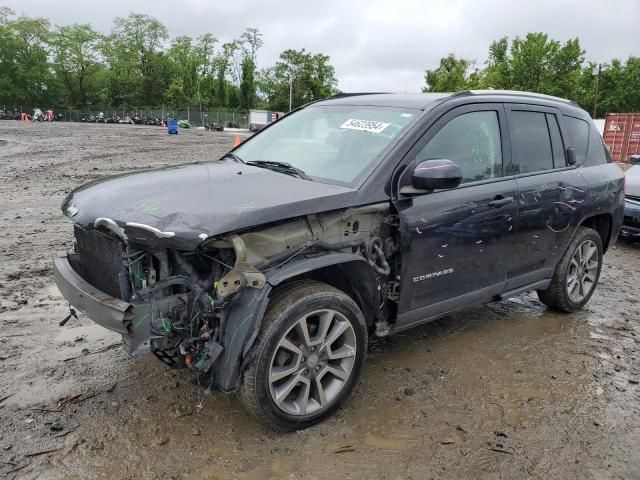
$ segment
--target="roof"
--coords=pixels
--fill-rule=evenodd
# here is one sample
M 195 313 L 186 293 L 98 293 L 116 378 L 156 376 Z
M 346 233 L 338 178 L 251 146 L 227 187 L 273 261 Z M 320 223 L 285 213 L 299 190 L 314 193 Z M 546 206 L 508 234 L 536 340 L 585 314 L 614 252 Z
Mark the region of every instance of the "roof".
M 344 93 L 333 96 L 319 102 L 316 104 L 339 105 L 361 105 L 419 109 L 423 109 L 434 102 L 452 98 L 471 96 L 485 97 L 490 96 L 502 97 L 500 101 L 508 97 L 517 97 L 521 99 L 530 99 L 561 103 L 567 105 L 577 106 L 574 102 L 558 97 L 538 93 L 506 90 L 469 90 L 452 93 Z
M 316 103 L 324 105 L 352 105 L 375 106 L 417 109 L 422 109 L 435 101 L 444 99 L 452 96 L 451 93 L 360 93 L 356 94 L 339 94 Z

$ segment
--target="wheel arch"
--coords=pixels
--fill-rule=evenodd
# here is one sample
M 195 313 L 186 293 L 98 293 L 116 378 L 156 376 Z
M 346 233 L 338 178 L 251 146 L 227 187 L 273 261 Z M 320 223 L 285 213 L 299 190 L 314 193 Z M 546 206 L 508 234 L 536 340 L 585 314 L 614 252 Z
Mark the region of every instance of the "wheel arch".
M 601 213 L 585 218 L 579 226 L 582 226 L 590 228 L 596 231 L 599 235 L 602 241 L 603 248 L 603 252 L 606 252 L 610 244 L 613 222 L 613 215 L 609 213 Z
M 368 326 L 374 325 L 379 315 L 379 294 L 377 277 L 373 269 L 363 257 L 354 254 L 332 253 L 300 261 L 288 268 L 273 275 L 267 275 L 267 282 L 275 289 L 300 280 L 314 280 L 322 282 L 334 287 L 344 292 L 354 300 L 362 312 Z
M 355 254 L 334 252 L 319 256 L 301 259 L 265 273 L 267 281 L 263 289 L 245 287 L 232 301 L 223 336 L 224 351 L 216 363 L 215 372 L 216 383 L 221 390 L 229 392 L 236 389 L 240 385 L 243 371 L 251 359 L 254 343 L 261 327 L 266 309 L 277 291 L 283 287 L 300 280 L 317 280 L 342 290 L 354 300 L 361 310 L 368 326 L 377 320 L 379 300 L 378 285 L 374 271 L 364 258 Z

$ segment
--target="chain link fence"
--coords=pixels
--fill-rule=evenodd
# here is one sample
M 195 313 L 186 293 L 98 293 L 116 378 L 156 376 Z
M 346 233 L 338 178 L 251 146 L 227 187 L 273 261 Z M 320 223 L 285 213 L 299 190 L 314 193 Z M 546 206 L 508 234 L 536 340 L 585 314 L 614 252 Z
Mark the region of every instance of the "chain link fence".
M 76 109 L 65 107 L 52 108 L 56 121 L 75 122 L 91 122 L 98 118 L 110 119 L 111 123 L 135 117 L 141 119 L 156 118 L 163 122 L 168 119 L 187 120 L 195 127 L 213 123 L 226 127 L 232 124 L 240 128 L 249 128 L 249 113 L 245 110 L 223 109 L 202 109 L 188 106 L 180 108 L 160 106 L 158 107 L 142 107 L 120 108 L 106 107 L 100 108 L 96 107 L 80 109 Z M 1 109 L 5 112 L 27 113 L 32 116 L 33 109 L 3 105 Z M 42 108 L 43 112 L 49 108 Z

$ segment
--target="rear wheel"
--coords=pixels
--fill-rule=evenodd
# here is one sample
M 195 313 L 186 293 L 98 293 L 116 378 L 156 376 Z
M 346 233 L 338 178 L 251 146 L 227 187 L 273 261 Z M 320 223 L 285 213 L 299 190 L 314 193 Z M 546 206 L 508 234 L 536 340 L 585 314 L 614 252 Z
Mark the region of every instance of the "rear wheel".
M 579 310 L 587 303 L 594 291 L 600 276 L 603 254 L 602 240 L 595 230 L 584 227 L 580 227 L 557 266 L 548 289 L 538 291 L 538 295 L 541 301 L 551 308 L 564 312 L 573 312 Z
M 275 294 L 266 313 L 260 336 L 255 347 L 253 360 L 245 371 L 239 397 L 250 412 L 278 429 L 289 430 L 303 429 L 323 420 L 335 412 L 346 399 L 360 376 L 366 351 L 367 335 L 365 322 L 362 313 L 354 301 L 343 292 L 328 285 L 317 282 L 306 282 L 288 287 Z

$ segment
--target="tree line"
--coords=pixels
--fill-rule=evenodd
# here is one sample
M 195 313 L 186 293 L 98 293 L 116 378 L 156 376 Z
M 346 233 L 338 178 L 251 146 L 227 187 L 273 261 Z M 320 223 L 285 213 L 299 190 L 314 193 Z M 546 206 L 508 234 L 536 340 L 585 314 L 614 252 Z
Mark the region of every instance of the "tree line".
M 450 54 L 441 59 L 438 68 L 426 70 L 424 92 L 444 92 L 471 89 L 503 89 L 529 91 L 553 95 L 573 100 L 596 118 L 601 118 L 608 112 L 619 112 L 640 111 L 640 57 L 631 56 L 625 60 L 613 59 L 606 63 L 585 62 L 585 53 L 576 37 L 563 43 L 550 38 L 546 33 L 527 33 L 524 38 L 516 37 L 512 40 L 504 37 L 491 43 L 488 52 L 488 58 L 483 66 L 479 66 L 473 61 Z
M 9 8 L 0 6 L 0 106 L 93 108 L 150 106 L 219 108 L 238 109 L 263 108 L 280 111 L 288 111 L 290 91 L 293 108 L 338 92 L 334 68 L 326 55 L 291 49 L 284 50 L 275 64 L 258 70 L 256 61 L 263 42 L 261 31 L 248 27 L 234 40 L 223 42 L 209 32 L 194 38 L 185 35 L 170 39 L 166 26 L 152 16 L 134 13 L 115 18 L 110 34 L 99 33 L 88 24 L 52 26 L 47 19 L 18 16 Z M 587 62 L 578 38 L 560 42 L 543 33 L 528 33 L 525 37 L 503 38 L 490 43 L 487 62 L 480 66 L 474 61 L 450 54 L 440 60 L 438 68 L 425 70 L 425 92 L 439 92 L 489 88 L 532 91 L 572 99 L 596 117 L 615 111 L 640 111 L 640 57 L 632 56 L 625 60 L 614 59 L 602 64 Z
M 104 35 L 87 24 L 52 26 L 47 19 L 18 16 L 9 8 L 0 6 L 0 105 L 32 107 L 62 106 L 80 108 L 151 106 L 166 105 L 170 107 L 194 106 L 235 109 L 265 108 L 281 111 L 288 111 L 290 87 L 293 107 L 330 95 L 336 91 L 335 71 L 328 56 L 290 49 L 283 51 L 274 66 L 257 70 L 257 55 L 263 43 L 261 32 L 255 28 L 247 28 L 236 39 L 223 43 L 210 32 L 194 38 L 185 35 L 170 39 L 166 26 L 152 16 L 134 13 L 114 19 L 111 33 Z

